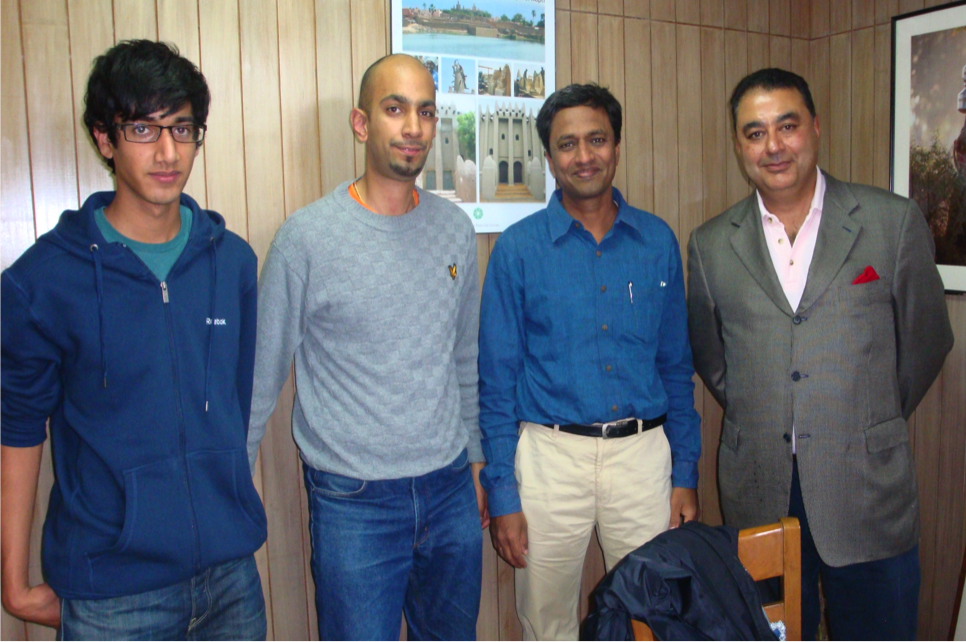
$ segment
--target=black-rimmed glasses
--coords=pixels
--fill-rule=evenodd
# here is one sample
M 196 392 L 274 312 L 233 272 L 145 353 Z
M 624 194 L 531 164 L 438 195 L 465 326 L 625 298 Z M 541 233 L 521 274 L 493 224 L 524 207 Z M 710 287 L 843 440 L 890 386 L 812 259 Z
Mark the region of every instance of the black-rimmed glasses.
M 174 141 L 181 143 L 199 143 L 203 141 L 207 129 L 205 125 L 200 125 L 184 123 L 167 126 L 153 125 L 138 123 L 116 123 L 116 127 L 123 132 L 126 141 L 134 143 L 153 143 L 159 139 L 163 130 L 169 130 Z

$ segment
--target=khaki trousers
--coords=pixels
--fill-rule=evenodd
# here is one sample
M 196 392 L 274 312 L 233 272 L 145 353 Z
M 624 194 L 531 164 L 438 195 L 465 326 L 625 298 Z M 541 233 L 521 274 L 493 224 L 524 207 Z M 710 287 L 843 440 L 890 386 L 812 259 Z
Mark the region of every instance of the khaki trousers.
M 523 421 L 515 458 L 515 472 L 524 514 L 528 523 L 528 544 L 527 567 L 515 571 L 516 606 L 526 640 L 577 640 L 579 635 L 578 606 L 582 568 L 590 537 L 596 524 L 608 571 L 627 554 L 667 529 L 670 517 L 671 465 L 670 449 L 662 427 L 627 437 L 612 439 L 578 436 Z

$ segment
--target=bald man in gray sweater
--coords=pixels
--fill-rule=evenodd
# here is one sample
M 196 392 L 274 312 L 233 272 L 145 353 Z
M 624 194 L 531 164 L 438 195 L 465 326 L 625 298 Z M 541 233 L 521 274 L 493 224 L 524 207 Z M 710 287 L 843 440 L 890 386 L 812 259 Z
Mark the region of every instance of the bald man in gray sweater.
M 312 564 L 321 639 L 392 639 L 398 636 L 400 610 L 405 613 L 411 639 L 474 639 L 481 587 L 482 527 L 488 524 L 485 496 L 477 479 L 483 460 L 478 422 L 477 357 L 479 298 L 475 234 L 469 218 L 454 204 L 414 186 L 436 135 L 435 88 L 429 72 L 415 58 L 398 54 L 377 61 L 363 76 L 358 106 L 349 114 L 354 136 L 366 146 L 366 171 L 359 180 L 342 184 L 333 193 L 293 214 L 276 234 L 261 274 L 253 408 L 248 443 L 252 467 L 269 417 L 295 357 L 297 391 L 292 421 L 309 497 Z

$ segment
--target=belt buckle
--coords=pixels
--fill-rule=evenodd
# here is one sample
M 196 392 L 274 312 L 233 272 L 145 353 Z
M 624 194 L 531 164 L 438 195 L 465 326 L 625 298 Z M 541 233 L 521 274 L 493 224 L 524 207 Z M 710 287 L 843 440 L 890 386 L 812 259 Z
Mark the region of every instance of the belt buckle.
M 631 421 L 637 421 L 632 417 L 624 418 L 617 420 L 600 424 L 602 433 L 600 438 L 605 439 L 611 438 L 609 432 L 611 428 L 618 428 L 626 424 Z

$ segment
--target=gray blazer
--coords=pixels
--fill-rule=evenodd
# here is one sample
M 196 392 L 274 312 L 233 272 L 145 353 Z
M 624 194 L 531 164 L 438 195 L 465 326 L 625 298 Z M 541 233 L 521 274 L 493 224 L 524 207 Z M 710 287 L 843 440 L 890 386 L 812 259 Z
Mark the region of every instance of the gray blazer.
M 821 558 L 833 567 L 899 555 L 919 543 L 917 486 L 906 421 L 934 381 L 953 342 L 941 279 L 934 263 L 934 240 L 916 203 L 873 187 L 840 182 L 826 174 L 827 187 L 816 247 L 799 309 L 790 309 L 766 247 L 757 197 L 753 194 L 695 230 L 689 242 L 689 328 L 696 370 L 725 411 L 718 461 L 719 485 L 725 522 L 738 528 L 774 522 L 788 513 L 792 470 L 791 431 L 795 425 L 800 484 L 813 537 Z M 881 278 L 864 284 L 852 283 L 870 265 Z

